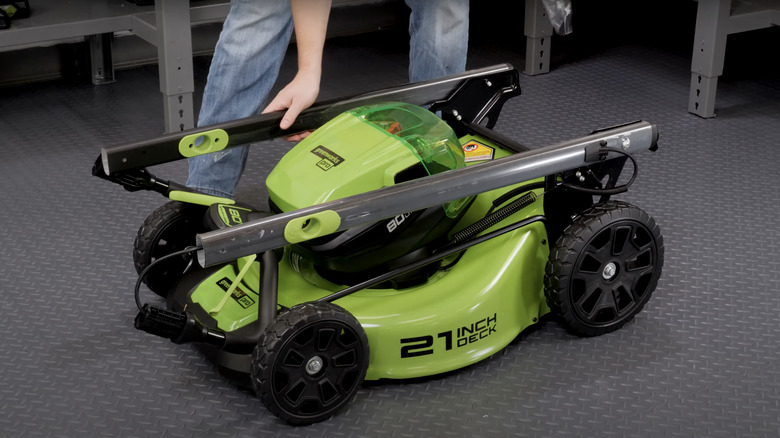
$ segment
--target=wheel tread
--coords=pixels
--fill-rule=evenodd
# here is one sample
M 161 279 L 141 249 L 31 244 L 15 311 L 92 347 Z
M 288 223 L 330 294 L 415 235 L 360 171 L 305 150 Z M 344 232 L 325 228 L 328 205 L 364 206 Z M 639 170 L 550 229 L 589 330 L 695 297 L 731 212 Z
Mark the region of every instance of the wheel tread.
M 545 270 L 544 287 L 544 294 L 551 311 L 560 318 L 569 331 L 581 336 L 595 336 L 616 330 L 632 319 L 642 309 L 658 280 L 663 262 L 663 239 L 658 225 L 652 217 L 639 208 L 629 203 L 618 201 L 612 201 L 595 205 L 574 217 L 571 224 L 566 228 L 551 251 Z M 587 243 L 586 236 L 591 236 L 612 222 L 622 218 L 635 220 L 645 225 L 654 237 L 657 248 L 657 259 L 658 271 L 654 276 L 654 281 L 648 291 L 648 297 L 641 302 L 628 318 L 611 325 L 599 327 L 586 326 L 574 318 L 570 300 L 565 296 L 571 277 L 572 267 L 580 252 Z
M 186 217 L 191 217 L 195 218 L 203 215 L 203 207 L 201 206 L 174 201 L 171 201 L 159 207 L 148 216 L 140 227 L 135 237 L 132 254 L 135 269 L 139 275 L 151 263 L 152 251 L 156 245 L 162 230 L 172 221 Z M 144 283 L 152 291 L 162 296 L 166 295 L 172 279 L 164 279 L 148 276 L 144 279 Z
M 323 416 L 318 416 L 314 419 L 296 417 L 289 415 L 275 402 L 273 393 L 265 390 L 270 384 L 272 364 L 271 358 L 284 344 L 285 340 L 301 327 L 306 326 L 313 322 L 330 319 L 345 322 L 355 327 L 360 327 L 360 323 L 350 314 L 341 308 L 333 304 L 325 302 L 308 302 L 293 307 L 279 315 L 266 330 L 253 351 L 250 370 L 252 387 L 268 410 L 278 417 L 293 425 L 302 425 L 322 421 L 337 413 L 342 407 L 334 410 Z M 362 370 L 363 374 L 358 383 L 362 381 L 367 369 L 369 353 L 367 339 L 361 329 L 362 341 L 365 347 L 365 362 Z

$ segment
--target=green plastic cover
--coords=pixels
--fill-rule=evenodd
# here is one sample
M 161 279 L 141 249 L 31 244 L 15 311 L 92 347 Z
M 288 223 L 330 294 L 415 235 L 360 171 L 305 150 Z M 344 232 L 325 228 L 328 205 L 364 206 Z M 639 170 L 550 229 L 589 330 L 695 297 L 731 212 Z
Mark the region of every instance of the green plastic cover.
M 429 175 L 435 174 L 448 170 L 460 168 L 465 166 L 464 152 L 453 130 L 442 120 L 430 111 L 419 106 L 403 103 L 390 103 L 359 107 L 349 112 L 388 133 L 397 136 L 415 155 L 423 165 Z M 467 205 L 470 198 L 462 198 L 457 200 L 448 202 L 443 205 L 448 216 L 455 217 Z
M 429 175 L 465 166 L 464 155 L 457 138 L 451 128 L 433 113 L 421 107 L 404 103 L 389 103 L 356 108 L 348 112 L 355 116 L 370 123 L 388 134 L 397 136 L 418 158 L 425 167 Z
M 284 212 L 376 189 L 399 182 L 394 176 L 417 163 L 421 163 L 426 173 L 430 175 L 465 166 L 464 153 L 456 135 L 444 121 L 426 109 L 412 104 L 391 102 L 355 108 L 342 114 L 315 131 L 286 154 L 269 176 L 267 184 L 272 199 Z M 471 198 L 466 198 L 444 204 L 445 210 L 449 216 L 455 217 Z

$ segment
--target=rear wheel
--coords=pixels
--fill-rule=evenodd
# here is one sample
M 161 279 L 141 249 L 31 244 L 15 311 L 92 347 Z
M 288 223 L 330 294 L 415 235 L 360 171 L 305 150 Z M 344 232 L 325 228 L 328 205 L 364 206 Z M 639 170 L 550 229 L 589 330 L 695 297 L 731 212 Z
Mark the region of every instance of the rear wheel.
M 184 249 L 188 246 L 194 245 L 196 234 L 206 231 L 202 221 L 206 209 L 199 205 L 189 204 L 173 201 L 163 205 L 150 214 L 139 229 L 134 244 L 133 256 L 135 268 L 139 274 L 156 260 L 162 257 Z M 165 298 L 181 276 L 191 259 L 191 254 L 170 259 L 156 266 L 146 275 L 143 281 L 153 292 Z
M 655 220 L 638 207 L 622 202 L 609 202 L 595 205 L 573 219 L 573 223 L 565 230 L 551 251 L 545 274 L 545 294 L 549 306 L 561 319 L 570 331 L 582 336 L 596 336 L 616 330 L 631 320 L 643 308 L 656 286 L 661 273 L 664 251 L 663 240 Z
M 301 304 L 279 315 L 263 334 L 253 354 L 251 366 L 251 382 L 258 396 L 270 411 L 288 423 L 300 425 L 315 423 L 329 418 L 352 400 L 364 378 L 368 367 L 369 349 L 367 337 L 362 327 L 354 317 L 342 308 L 330 303 L 313 302 Z

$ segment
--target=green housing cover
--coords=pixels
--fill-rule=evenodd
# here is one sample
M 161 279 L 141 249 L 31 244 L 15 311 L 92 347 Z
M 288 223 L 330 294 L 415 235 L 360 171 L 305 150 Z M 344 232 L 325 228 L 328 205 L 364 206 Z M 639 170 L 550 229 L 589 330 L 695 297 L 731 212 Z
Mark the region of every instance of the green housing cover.
M 404 103 L 388 103 L 361 107 L 343 113 L 304 139 L 286 154 L 270 174 L 266 182 L 271 200 L 283 211 L 290 211 L 396 184 L 398 174 L 418 164 L 430 175 L 464 166 L 464 154 L 459 142 L 451 128 L 434 114 L 421 107 Z M 444 205 L 449 215 L 456 215 L 467 200 L 459 200 Z

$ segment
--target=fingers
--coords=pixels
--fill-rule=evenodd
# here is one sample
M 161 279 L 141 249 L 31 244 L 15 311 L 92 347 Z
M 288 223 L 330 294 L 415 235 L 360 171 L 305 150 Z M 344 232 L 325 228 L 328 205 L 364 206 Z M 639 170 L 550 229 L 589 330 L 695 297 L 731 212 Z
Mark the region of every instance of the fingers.
M 311 106 L 315 101 L 319 92 L 319 77 L 313 77 L 299 72 L 295 79 L 282 89 L 272 100 L 263 111 L 263 113 L 278 111 L 284 111 L 280 124 L 281 130 L 286 130 L 290 128 L 302 111 Z M 309 133 L 296 133 L 287 138 L 293 138 L 297 141 L 306 137 Z
M 268 104 L 262 112 L 263 114 L 271 112 L 282 111 L 289 109 L 291 99 L 287 98 L 280 93 Z
M 280 128 L 284 130 L 290 128 L 300 113 L 305 109 L 302 105 L 296 104 L 296 101 L 293 101 L 292 103 L 285 113 L 280 123 Z
M 309 105 L 300 103 L 300 99 L 298 99 L 294 96 L 290 96 L 285 93 L 280 92 L 266 107 L 261 113 L 266 113 L 278 111 L 285 111 L 282 119 L 280 123 L 280 128 L 284 130 L 290 128 L 300 113 Z
M 311 131 L 304 131 L 302 132 L 290 135 L 286 137 L 285 138 L 286 141 L 293 142 L 297 142 L 302 140 L 307 137 L 311 134 Z

